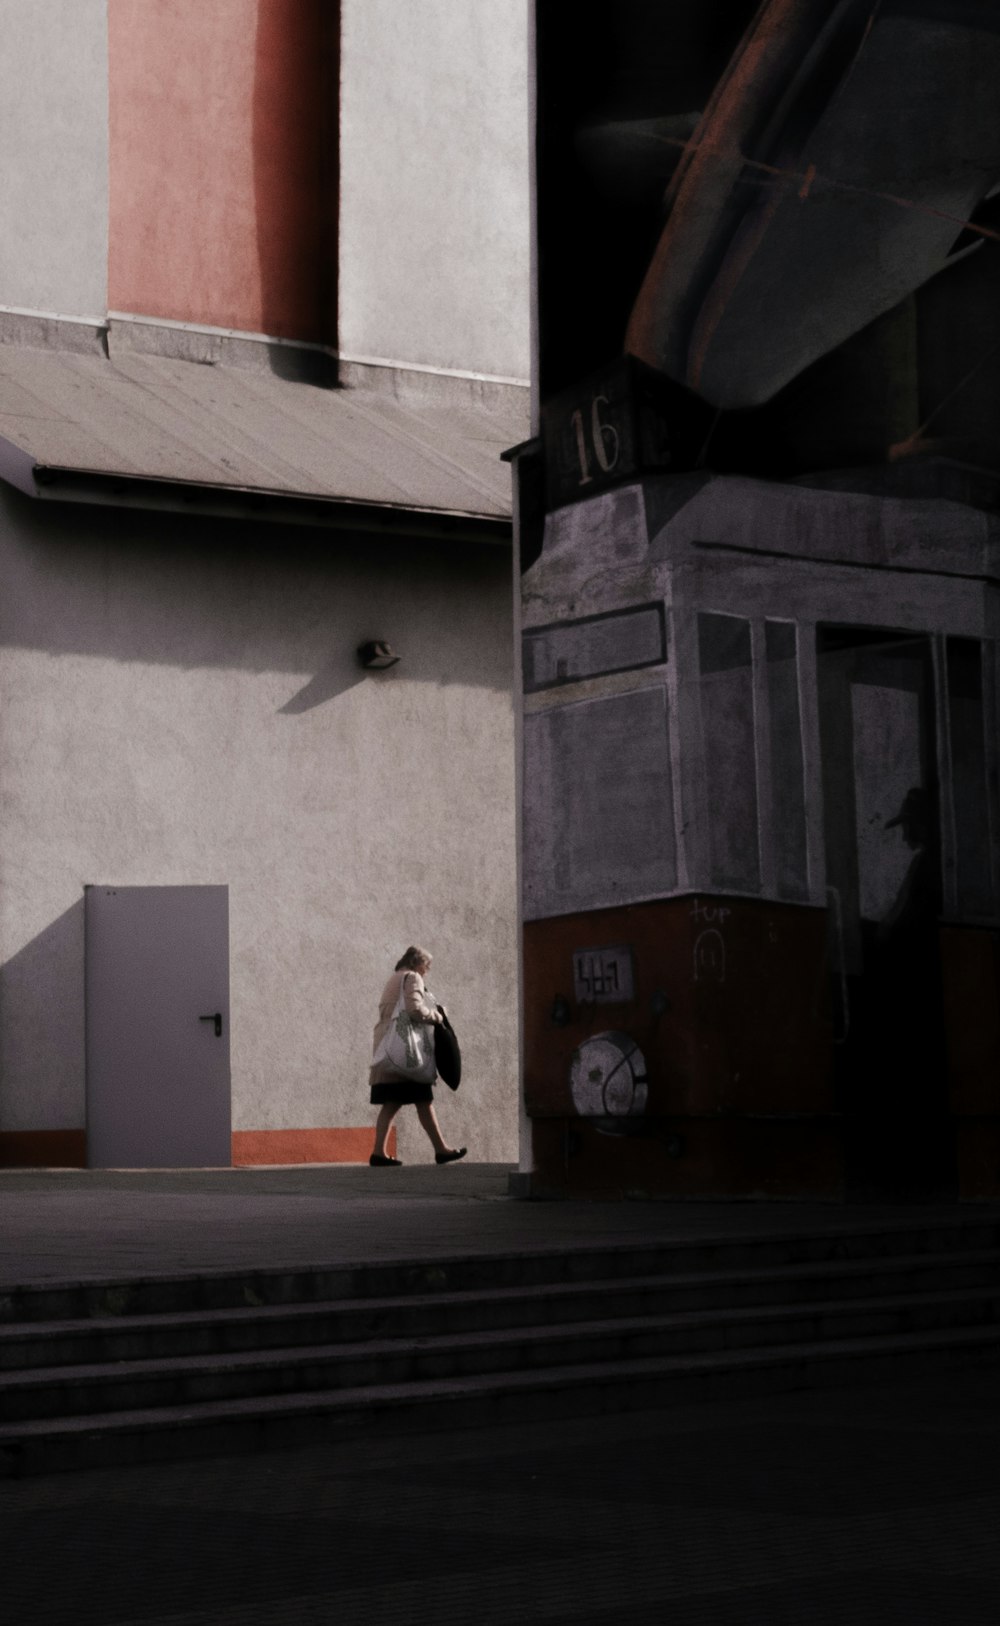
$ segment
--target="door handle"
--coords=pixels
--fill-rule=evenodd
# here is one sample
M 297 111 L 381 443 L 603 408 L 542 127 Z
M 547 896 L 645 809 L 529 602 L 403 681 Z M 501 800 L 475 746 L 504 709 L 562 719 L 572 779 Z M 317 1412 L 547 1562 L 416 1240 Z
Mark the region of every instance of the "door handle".
M 216 1037 L 221 1037 L 222 1033 L 222 1012 L 216 1012 L 206 1015 L 199 1016 L 199 1020 L 203 1022 L 214 1022 L 214 1032 Z

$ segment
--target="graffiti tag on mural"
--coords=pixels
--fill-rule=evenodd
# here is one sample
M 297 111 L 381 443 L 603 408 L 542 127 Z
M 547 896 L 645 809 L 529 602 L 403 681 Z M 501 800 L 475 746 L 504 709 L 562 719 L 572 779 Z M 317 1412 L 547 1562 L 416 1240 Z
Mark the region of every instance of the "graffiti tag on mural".
M 707 925 L 717 923 L 721 926 L 732 912 L 728 906 L 705 903 L 696 898 L 691 905 L 691 918 Z
M 707 903 L 695 898 L 691 908 L 691 917 L 701 928 L 694 942 L 692 958 L 693 964 L 692 973 L 694 982 L 712 982 L 722 985 L 726 980 L 726 947 L 722 929 L 732 910 L 726 905 Z
M 632 952 L 628 946 L 618 945 L 575 951 L 573 959 L 575 997 L 578 1003 L 604 1003 L 630 1001 L 634 996 L 634 980 Z
M 693 951 L 693 981 L 712 982 L 722 985 L 726 980 L 726 945 L 721 933 L 715 928 L 705 928 L 695 940 Z

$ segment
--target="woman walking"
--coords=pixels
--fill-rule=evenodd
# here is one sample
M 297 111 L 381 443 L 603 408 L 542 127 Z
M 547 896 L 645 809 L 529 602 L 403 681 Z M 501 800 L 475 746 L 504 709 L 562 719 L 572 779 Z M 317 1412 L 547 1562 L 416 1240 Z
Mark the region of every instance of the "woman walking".
M 435 1148 L 435 1162 L 443 1164 L 463 1158 L 468 1148 L 450 1148 L 443 1138 L 433 1105 L 433 1084 L 407 1077 L 383 1058 L 373 1061 L 370 1074 L 370 1099 L 379 1109 L 375 1131 L 375 1147 L 369 1161 L 371 1166 L 387 1167 L 400 1165 L 402 1160 L 386 1155 L 386 1137 L 400 1107 L 407 1104 L 415 1104 L 419 1120 Z M 379 1019 L 373 1034 L 373 1057 L 377 1057 L 388 1032 L 402 993 L 403 1009 L 412 1021 L 439 1024 L 443 1015 L 427 994 L 424 978 L 431 965 L 431 954 L 418 946 L 410 945 L 398 962 L 383 991 L 379 1006 Z

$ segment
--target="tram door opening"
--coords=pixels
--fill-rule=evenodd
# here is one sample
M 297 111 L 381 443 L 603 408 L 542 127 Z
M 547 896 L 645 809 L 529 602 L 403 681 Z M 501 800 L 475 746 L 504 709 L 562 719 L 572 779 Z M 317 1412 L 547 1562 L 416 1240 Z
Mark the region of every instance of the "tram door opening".
M 836 1082 L 846 1135 L 847 1192 L 855 1198 L 928 1198 L 953 1196 L 956 1178 L 948 1117 L 945 1029 L 940 957 L 941 859 L 931 651 L 929 638 L 852 628 L 821 628 L 817 638 L 826 866 L 836 1035 Z
M 847 1190 L 854 1199 L 929 1199 L 955 1195 L 955 1160 L 947 1113 L 947 1061 L 940 957 L 941 861 L 934 723 L 934 678 L 929 637 L 844 627 L 819 628 L 817 658 L 837 1090 L 844 1118 Z

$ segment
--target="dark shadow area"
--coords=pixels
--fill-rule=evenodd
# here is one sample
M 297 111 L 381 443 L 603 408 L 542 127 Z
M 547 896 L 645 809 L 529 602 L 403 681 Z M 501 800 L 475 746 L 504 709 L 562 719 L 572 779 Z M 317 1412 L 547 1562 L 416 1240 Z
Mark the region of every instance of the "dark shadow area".
M 530 1422 L 496 1420 L 479 1429 L 455 1429 L 428 1413 L 423 1433 L 384 1429 L 329 1445 L 187 1462 L 149 1464 L 0 1484 L 5 1536 L 5 1598 L 12 1619 L 106 1626 L 148 1619 L 198 1626 L 210 1619 L 364 1622 L 428 1619 L 443 1625 L 516 1620 L 527 1626 L 622 1626 L 665 1621 L 678 1626 L 993 1626 L 996 1616 L 996 1450 L 1000 1435 L 995 1382 L 990 1371 L 959 1370 L 886 1385 L 692 1403 L 632 1414 L 538 1415 Z M 434 1505 L 440 1530 L 432 1541 L 396 1513 L 418 1501 Z
M 263 347 L 266 353 L 268 368 L 272 375 L 288 382 L 309 384 L 323 388 L 336 388 L 339 384 L 339 367 L 336 357 L 327 352 L 314 349 L 271 344 Z
M 759 405 L 724 405 L 697 460 L 677 464 L 776 478 L 945 457 L 993 470 L 999 467 L 1000 326 L 995 299 L 1000 201 L 987 191 L 996 152 L 996 104 L 988 85 L 1000 16 L 994 2 L 963 8 L 932 0 L 881 10 L 866 4 L 771 6 L 771 20 L 802 36 L 779 72 L 739 44 L 757 9 L 752 0 L 682 0 L 667 8 L 653 0 L 625 0 L 610 14 L 594 0 L 552 0 L 538 11 L 538 219 L 541 394 L 546 401 L 607 368 L 631 344 L 644 354 L 634 316 L 643 300 L 677 301 L 661 319 L 675 353 L 661 361 L 677 392 L 665 415 L 674 438 L 713 395 L 693 393 L 710 334 L 721 335 L 716 359 L 724 372 L 757 345 L 764 364 L 784 350 L 802 350 L 795 371 L 776 369 L 774 390 Z M 868 61 L 868 37 L 876 64 L 862 100 L 869 136 L 857 141 L 858 112 L 833 131 L 850 61 Z M 950 247 L 913 246 L 876 300 L 870 289 L 913 221 L 953 237 Z M 953 141 L 964 156 L 955 173 L 985 171 L 978 203 L 974 183 L 963 194 L 944 157 Z M 741 158 L 730 183 L 720 178 L 736 130 Z M 771 210 L 783 220 L 781 249 L 768 248 Z M 782 323 L 785 306 L 808 299 L 801 319 Z M 711 156 L 688 163 L 694 134 Z M 831 173 L 816 178 L 808 163 L 817 152 Z M 983 78 L 968 75 L 979 38 Z M 773 252 L 773 277 L 753 267 Z M 874 41 L 882 21 L 893 46 Z M 844 206 L 844 232 L 828 222 Z M 953 217 L 944 197 L 956 185 Z M 782 215 L 782 188 L 794 202 Z
M 701 111 L 756 8 L 755 0 L 679 0 L 665 8 L 661 0 L 623 0 L 610 10 L 601 0 L 547 0 L 538 7 L 538 216 L 540 367 L 543 399 L 620 355 L 627 316 L 662 227 L 662 194 L 673 165 L 650 170 L 630 187 L 605 183 L 579 133 L 601 125 Z
M 337 266 L 340 0 L 257 0 L 253 113 L 253 159 L 263 330 L 276 337 L 335 344 L 337 336 Z M 273 370 L 283 376 L 281 358 L 272 357 Z M 335 382 L 329 375 L 315 382 Z
M 847 1188 L 854 1199 L 953 1200 L 957 1192 L 955 1128 L 949 1113 L 949 1078 L 940 946 L 941 848 L 937 818 L 936 753 L 931 650 L 928 639 L 824 626 L 818 636 L 827 880 L 837 902 L 829 921 L 839 1035 L 834 1054 L 838 1101 L 844 1120 Z M 893 707 L 894 735 L 889 749 L 876 754 L 871 746 L 878 715 Z
M 278 709 L 281 715 L 297 715 L 308 711 L 350 690 L 366 680 L 370 675 L 361 668 L 356 658 L 352 659 L 348 656 L 318 673 L 284 705 Z
M 0 1129 L 13 1130 L 5 1080 L 17 1077 L 19 1099 L 43 1102 L 51 1118 L 56 1107 L 55 1129 L 84 1123 L 85 1105 L 84 901 L 82 896 L 0 967 Z

